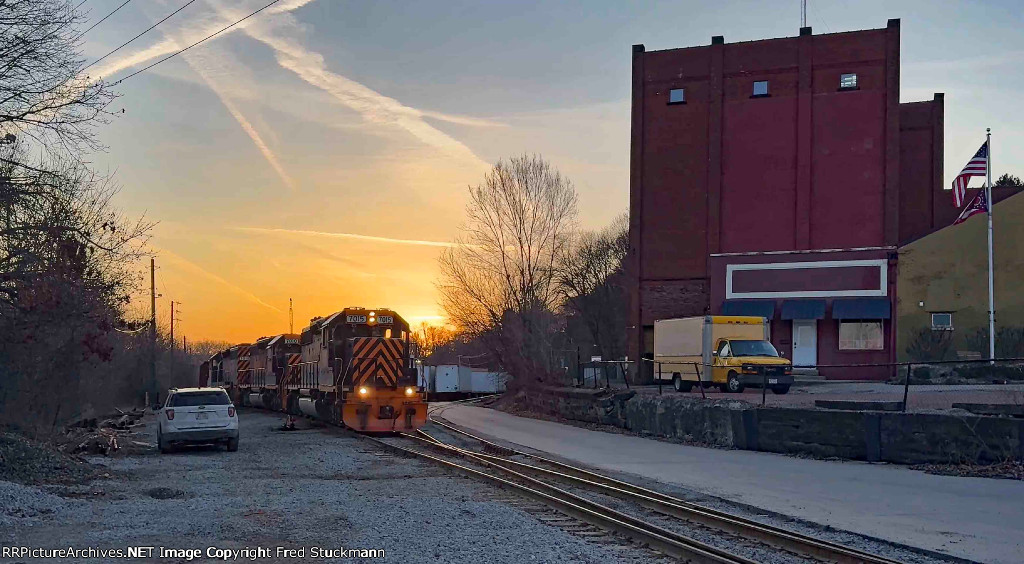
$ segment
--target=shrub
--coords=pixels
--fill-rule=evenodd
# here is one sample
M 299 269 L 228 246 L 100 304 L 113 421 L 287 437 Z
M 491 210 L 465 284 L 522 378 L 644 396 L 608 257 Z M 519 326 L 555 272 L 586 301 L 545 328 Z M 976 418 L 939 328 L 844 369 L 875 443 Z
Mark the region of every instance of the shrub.
M 929 328 L 919 330 L 906 349 L 911 361 L 916 362 L 941 361 L 949 358 L 952 348 L 952 331 L 936 331 Z

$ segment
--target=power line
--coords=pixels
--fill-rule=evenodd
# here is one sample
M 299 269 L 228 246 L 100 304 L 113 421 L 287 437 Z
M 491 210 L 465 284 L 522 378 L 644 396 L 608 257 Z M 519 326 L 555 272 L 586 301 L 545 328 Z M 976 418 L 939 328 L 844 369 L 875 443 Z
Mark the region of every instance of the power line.
M 100 58 L 86 66 L 84 70 L 100 62 L 150 31 L 191 4 L 197 0 L 189 0 L 188 2 L 179 8 L 129 40 Z
M 143 72 L 196 46 L 214 37 L 257 14 L 275 4 L 281 0 L 273 0 L 273 1 L 244 17 L 214 33 L 209 35 L 202 39 L 143 68 L 111 84 L 111 86 L 115 86 L 134 76 Z
M 123 7 L 128 4 L 132 0 L 126 0 L 111 12 L 77 36 L 81 37 L 85 35 L 94 28 L 113 15 Z

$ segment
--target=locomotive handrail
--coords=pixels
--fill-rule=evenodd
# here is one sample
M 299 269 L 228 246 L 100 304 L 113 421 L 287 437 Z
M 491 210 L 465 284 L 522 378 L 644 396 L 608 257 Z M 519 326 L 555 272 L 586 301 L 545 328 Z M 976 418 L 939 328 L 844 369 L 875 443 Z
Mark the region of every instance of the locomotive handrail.
M 345 394 L 344 389 L 344 383 L 348 376 L 349 372 L 351 368 L 351 363 L 349 363 L 345 368 L 344 372 L 339 375 L 341 383 L 339 386 L 336 380 L 335 385 L 341 400 L 344 401 Z M 336 364 L 343 359 L 335 358 Z

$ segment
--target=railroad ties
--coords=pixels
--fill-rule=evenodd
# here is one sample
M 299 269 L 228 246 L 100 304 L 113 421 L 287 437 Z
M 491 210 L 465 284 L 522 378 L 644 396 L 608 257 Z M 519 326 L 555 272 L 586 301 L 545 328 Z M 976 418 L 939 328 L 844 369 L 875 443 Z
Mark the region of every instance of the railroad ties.
M 697 504 L 593 472 L 586 469 L 495 444 L 435 418 L 430 420 L 448 435 L 446 442 L 424 431 L 387 439 L 366 437 L 392 452 L 431 461 L 467 476 L 495 485 L 493 499 L 527 512 L 542 522 L 594 542 L 654 550 L 657 556 L 700 562 L 753 564 L 770 555 L 773 561 L 815 561 L 845 563 L 896 564 L 895 560 Z M 678 521 L 686 522 L 688 534 L 679 533 Z

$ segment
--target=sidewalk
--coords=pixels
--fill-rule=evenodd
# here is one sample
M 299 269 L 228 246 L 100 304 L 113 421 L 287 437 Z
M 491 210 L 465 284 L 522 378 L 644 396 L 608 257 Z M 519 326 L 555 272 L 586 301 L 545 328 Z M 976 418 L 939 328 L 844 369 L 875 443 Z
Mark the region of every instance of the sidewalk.
M 496 410 L 455 404 L 440 409 L 436 414 L 453 423 L 486 435 L 609 471 L 628 473 L 677 485 L 736 502 L 849 531 L 982 562 L 1018 564 L 1024 551 L 1024 481 L 938 476 L 894 466 L 813 460 L 759 452 L 691 447 L 625 435 L 595 431 L 551 422 L 513 416 Z

